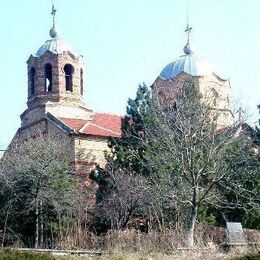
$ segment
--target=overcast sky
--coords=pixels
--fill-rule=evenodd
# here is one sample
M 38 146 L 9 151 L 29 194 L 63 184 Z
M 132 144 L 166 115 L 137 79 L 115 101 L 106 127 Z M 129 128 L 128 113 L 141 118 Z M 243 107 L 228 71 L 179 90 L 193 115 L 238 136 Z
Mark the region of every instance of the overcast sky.
M 85 97 L 88 107 L 95 111 L 119 114 L 124 114 L 127 99 L 134 96 L 139 83 L 144 82 L 150 86 L 166 65 L 182 54 L 182 50 L 186 40 L 185 34 L 187 1 L 174 0 L 56 0 L 57 14 L 57 26 L 61 32 L 62 38 L 84 57 L 86 65 L 85 76 Z M 198 54 L 214 65 L 225 75 L 230 79 L 233 97 L 249 110 L 251 124 L 256 121 L 258 116 L 256 106 L 260 101 L 259 87 L 260 83 L 260 33 L 259 26 L 260 0 L 189 0 L 190 23 L 193 28 L 192 35 L 192 40 L 195 44 Z M 52 22 L 50 14 L 51 8 L 51 1 L 43 0 L 1 0 L 0 5 L 1 14 L 0 19 L 0 73 L 1 77 L 0 92 L 0 149 L 5 148 L 13 137 L 20 124 L 20 114 L 26 109 L 27 91 L 27 71 L 26 62 L 30 54 L 35 54 L 38 49 L 49 37 L 48 33 Z

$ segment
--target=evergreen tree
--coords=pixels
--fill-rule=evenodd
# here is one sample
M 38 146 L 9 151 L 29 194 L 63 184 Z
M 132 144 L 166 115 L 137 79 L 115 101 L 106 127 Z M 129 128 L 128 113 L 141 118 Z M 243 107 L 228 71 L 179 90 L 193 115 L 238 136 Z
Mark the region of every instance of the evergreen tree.
M 149 171 L 146 166 L 144 156 L 144 152 L 147 146 L 147 140 L 145 135 L 144 122 L 144 118 L 147 114 L 149 110 L 149 105 L 151 101 L 151 93 L 147 86 L 144 84 L 139 86 L 136 95 L 136 99 L 129 99 L 126 110 L 126 114 L 122 121 L 122 125 L 121 129 L 122 133 L 121 138 L 109 138 L 109 146 L 113 154 L 109 153 L 105 156 L 109 161 L 113 161 L 113 164 L 118 166 L 120 168 L 126 168 L 135 172 L 136 173 L 144 175 L 149 175 Z

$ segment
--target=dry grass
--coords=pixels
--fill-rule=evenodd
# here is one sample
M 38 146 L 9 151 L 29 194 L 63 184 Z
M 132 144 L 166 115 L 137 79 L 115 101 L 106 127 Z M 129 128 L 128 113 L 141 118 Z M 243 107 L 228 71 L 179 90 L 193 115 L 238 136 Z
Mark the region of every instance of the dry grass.
M 156 231 L 156 230 L 145 233 L 132 229 L 128 229 L 121 231 L 111 231 L 103 235 L 97 236 L 94 234 L 85 230 L 80 230 L 80 232 L 67 232 L 61 237 L 57 246 L 60 249 L 81 249 L 111 251 L 122 251 L 126 250 L 134 252 L 140 251 L 149 252 L 161 252 L 166 253 L 174 251 L 179 248 L 186 247 L 186 232 L 181 230 L 166 229 L 162 232 Z M 202 226 L 198 226 L 195 237 L 196 244 L 198 248 L 212 247 L 225 241 L 225 229 Z
M 242 255 L 249 251 L 258 251 L 260 244 L 255 244 L 249 248 L 243 247 L 237 248 L 236 246 L 227 252 L 221 252 L 219 248 L 220 244 L 226 241 L 226 232 L 224 228 L 218 228 L 210 226 L 198 225 L 196 231 L 195 237 L 196 245 L 196 249 L 192 250 L 188 250 L 186 246 L 186 232 L 182 230 L 170 229 L 166 229 L 162 232 L 156 231 L 151 231 L 147 233 L 143 233 L 134 229 L 127 229 L 123 231 L 111 231 L 103 235 L 99 236 L 87 231 L 85 227 L 70 230 L 66 230 L 65 234 L 61 234 L 59 241 L 52 244 L 52 249 L 79 250 L 95 250 L 107 253 L 100 256 L 96 256 L 92 257 L 88 256 L 77 257 L 69 256 L 57 258 L 64 260 L 74 259 L 97 260 L 104 260 L 108 259 L 115 260 L 154 260 L 183 259 L 204 259 L 208 260 L 219 259 L 230 259 L 236 256 Z M 260 242 L 260 231 L 252 230 L 245 230 L 245 234 L 248 241 L 252 243 L 256 242 Z
M 246 255 L 234 253 L 225 254 L 217 251 L 199 252 L 193 251 L 189 251 L 191 252 L 186 252 L 170 254 L 152 253 L 144 253 L 140 252 L 136 253 L 122 252 L 115 252 L 111 254 L 98 257 L 75 257 L 71 256 L 58 258 L 61 260 L 206 260 L 220 260 L 224 259 L 231 260 L 231 259 L 238 260 L 255 260 L 259 259 L 260 255 L 258 254 L 251 255 L 252 258 L 249 258 L 250 255 Z
M 74 244 L 74 249 L 79 246 L 86 249 L 98 249 L 109 253 L 99 257 L 89 258 L 83 257 L 74 259 L 97 259 L 104 260 L 108 259 L 115 260 L 148 260 L 193 259 L 205 259 L 209 260 L 232 259 L 233 257 L 240 256 L 248 252 L 260 250 L 257 247 L 251 248 L 242 247 L 238 248 L 233 248 L 228 252 L 221 252 L 218 245 L 226 241 L 226 233 L 224 228 L 220 228 L 203 226 L 198 226 L 195 237 L 197 247 L 193 250 L 189 250 L 186 248 L 185 239 L 186 235 L 184 231 L 166 230 L 164 232 L 152 231 L 148 233 L 143 233 L 133 229 L 129 229 L 122 231 L 112 231 L 102 236 L 96 236 L 88 232 L 82 233 L 80 244 Z M 260 241 L 260 231 L 245 230 L 245 235 L 250 242 L 255 242 Z M 63 239 L 64 243 L 61 244 L 62 247 L 71 247 L 73 239 L 71 236 L 69 240 Z

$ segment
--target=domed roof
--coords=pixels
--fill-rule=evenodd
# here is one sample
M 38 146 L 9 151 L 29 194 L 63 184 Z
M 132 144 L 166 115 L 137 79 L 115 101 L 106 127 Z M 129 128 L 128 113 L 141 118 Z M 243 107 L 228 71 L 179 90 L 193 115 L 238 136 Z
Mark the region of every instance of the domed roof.
M 207 75 L 216 74 L 217 70 L 209 63 L 205 60 L 196 55 L 191 47 L 191 45 L 189 39 L 189 34 L 187 43 L 183 49 L 185 55 L 181 55 L 179 58 L 172 62 L 167 65 L 162 71 L 159 76 L 161 79 L 165 80 L 176 77 L 177 76 L 181 73 L 184 72 L 192 76 L 203 76 Z M 191 28 L 186 27 L 189 29 L 188 33 L 190 32 Z
M 212 65 L 206 61 L 195 54 L 193 53 L 189 53 L 191 54 L 185 54 L 181 56 L 176 60 L 170 63 L 164 68 L 160 74 L 161 79 L 167 79 L 175 77 L 181 73 L 181 72 L 185 72 L 193 76 L 202 76 L 209 75 L 214 73 L 214 69 Z
M 57 36 L 48 40 L 40 47 L 35 55 L 35 56 L 39 57 L 46 53 L 48 51 L 49 51 L 55 54 L 61 54 L 66 51 L 68 51 L 75 55 L 76 56 L 78 56 L 72 47 L 71 47 L 67 44 L 57 35 Z
M 51 13 L 53 17 L 53 25 L 49 32 L 51 39 L 48 40 L 40 47 L 35 55 L 37 57 L 39 57 L 46 53 L 48 51 L 49 51 L 55 54 L 61 54 L 66 51 L 68 51 L 75 55 L 76 56 L 78 56 L 74 50 L 59 37 L 59 32 L 55 26 L 55 18 L 56 10 L 53 4 L 52 6 L 52 11 Z

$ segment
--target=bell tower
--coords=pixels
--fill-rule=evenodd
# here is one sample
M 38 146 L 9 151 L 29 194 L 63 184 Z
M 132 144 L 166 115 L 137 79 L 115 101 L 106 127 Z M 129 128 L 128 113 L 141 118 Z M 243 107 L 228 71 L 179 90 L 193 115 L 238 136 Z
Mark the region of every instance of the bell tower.
M 67 118 L 90 119 L 92 114 L 91 110 L 87 109 L 83 96 L 84 92 L 84 66 L 83 57 L 79 55 L 68 45 L 62 40 L 56 26 L 55 22 L 56 10 L 53 4 L 52 7 L 52 27 L 49 32 L 50 38 L 38 50 L 35 55 L 30 55 L 30 56 L 27 62 L 28 78 L 28 89 L 27 108 L 21 116 L 23 126 L 34 123 L 36 121 L 41 119 L 48 112 L 57 117 Z

